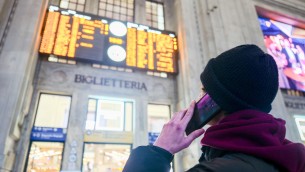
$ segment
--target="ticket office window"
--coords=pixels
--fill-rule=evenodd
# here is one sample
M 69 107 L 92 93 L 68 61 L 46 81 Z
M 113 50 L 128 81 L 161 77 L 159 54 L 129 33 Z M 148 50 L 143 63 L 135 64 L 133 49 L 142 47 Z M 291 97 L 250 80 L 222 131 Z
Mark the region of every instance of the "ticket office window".
M 103 172 L 121 172 L 123 169 L 130 154 L 131 146 L 132 145 L 120 144 L 101 144 L 85 143 L 84 146 L 83 162 L 82 167 L 82 171 L 85 172 L 96 172 L 94 171 Z
M 36 118 L 34 124 L 35 127 L 42 127 L 61 128 L 67 128 L 69 116 L 71 101 L 71 96 L 56 95 L 41 93 L 40 96 L 37 110 L 36 114 Z
M 147 110 L 148 114 L 148 126 L 149 138 L 153 140 L 148 141 L 151 143 L 149 144 L 153 144 L 153 143 L 158 135 L 159 135 L 162 129 L 164 124 L 165 124 L 169 121 L 170 117 L 170 106 L 166 105 L 148 104 Z
M 145 3 L 146 9 L 146 19 L 147 25 L 151 26 L 152 27 L 157 28 L 161 30 L 164 30 L 165 25 L 164 16 L 164 9 L 163 4 L 156 2 L 146 0 L 146 5 Z
M 147 110 L 148 116 L 148 132 L 149 144 L 151 145 L 155 142 L 157 138 L 160 134 L 165 123 L 166 124 L 170 119 L 170 106 L 168 105 L 162 105 L 152 104 L 148 104 Z M 170 172 L 172 172 L 174 171 L 173 167 L 173 163 L 171 163 L 171 167 Z
M 90 98 L 88 104 L 88 108 L 86 124 L 86 130 L 91 130 L 114 131 L 132 131 L 132 125 L 133 107 L 133 103 L 132 101 L 113 99 L 96 99 Z
M 295 120 L 300 136 L 300 137 L 302 141 L 304 145 L 305 143 L 305 116 L 303 115 L 296 115 L 294 116 Z
M 62 157 L 64 145 L 64 143 L 50 142 L 32 142 L 30 148 L 29 156 L 28 156 L 26 172 L 59 172 L 61 168 Z
M 37 106 L 36 116 L 33 128 L 40 128 L 38 129 L 32 130 L 31 137 L 31 144 L 27 160 L 26 172 L 34 172 L 32 171 L 41 172 L 59 172 L 61 167 L 61 163 L 62 155 L 64 144 L 64 139 L 62 142 L 58 142 L 57 138 L 52 136 L 53 134 L 57 135 L 65 135 L 68 124 L 69 115 L 71 102 L 71 96 L 56 95 L 52 94 L 41 93 L 39 97 L 38 108 Z M 36 138 L 32 137 L 34 132 Z M 44 135 L 48 135 L 48 138 L 42 136 Z M 61 130 L 61 133 L 57 132 Z

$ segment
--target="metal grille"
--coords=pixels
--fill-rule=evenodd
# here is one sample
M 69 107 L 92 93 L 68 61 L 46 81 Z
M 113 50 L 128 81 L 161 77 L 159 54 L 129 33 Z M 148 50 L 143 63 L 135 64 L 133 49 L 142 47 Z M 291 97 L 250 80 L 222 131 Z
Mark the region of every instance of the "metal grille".
M 163 30 L 164 30 L 164 13 L 163 4 L 156 2 L 150 1 L 146 1 L 146 17 L 147 25 L 149 26 Z
M 61 0 L 60 3 L 60 8 L 62 8 L 74 10 L 82 12 L 84 11 L 85 7 L 86 0 Z
M 115 19 L 123 21 L 128 21 L 133 22 L 134 20 L 134 0 L 100 0 L 99 2 L 99 6 L 98 15 L 103 16 L 109 18 Z

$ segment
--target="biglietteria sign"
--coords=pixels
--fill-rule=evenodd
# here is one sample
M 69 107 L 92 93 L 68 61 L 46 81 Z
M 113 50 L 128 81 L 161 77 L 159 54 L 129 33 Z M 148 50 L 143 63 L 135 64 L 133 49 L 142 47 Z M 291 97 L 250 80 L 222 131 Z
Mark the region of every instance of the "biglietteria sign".
M 90 84 L 103 86 L 119 88 L 134 89 L 139 90 L 143 90 L 147 91 L 147 88 L 145 84 L 146 83 L 133 81 L 124 80 L 113 78 L 107 78 L 91 76 L 88 76 L 77 74 L 75 76 L 74 82 L 77 83 Z

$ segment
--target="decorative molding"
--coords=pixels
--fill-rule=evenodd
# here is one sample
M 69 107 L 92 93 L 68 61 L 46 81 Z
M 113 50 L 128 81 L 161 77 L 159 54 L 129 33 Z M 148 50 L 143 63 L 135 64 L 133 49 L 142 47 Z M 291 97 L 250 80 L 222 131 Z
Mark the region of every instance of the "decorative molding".
M 14 0 L 12 7 L 9 14 L 8 19 L 6 23 L 5 27 L 3 31 L 2 36 L 0 40 L 0 56 L 2 51 L 2 50 L 4 46 L 4 43 L 11 25 L 16 9 L 16 8 L 18 4 L 19 0 Z
M 203 44 L 201 38 L 202 38 L 201 35 L 202 35 L 201 33 L 201 29 L 199 25 L 199 19 L 198 15 L 199 17 L 198 8 L 197 10 L 198 6 L 194 0 L 193 3 L 193 10 L 195 18 L 196 26 L 196 28 L 198 36 L 198 43 L 201 59 L 202 60 L 204 59 Z
M 284 9 L 286 9 L 293 12 L 294 13 L 296 13 L 300 15 L 305 15 L 305 2 L 304 2 L 297 0 L 253 0 L 255 3 L 255 5 L 260 5 L 264 4 L 267 5 L 271 7 L 278 7 Z

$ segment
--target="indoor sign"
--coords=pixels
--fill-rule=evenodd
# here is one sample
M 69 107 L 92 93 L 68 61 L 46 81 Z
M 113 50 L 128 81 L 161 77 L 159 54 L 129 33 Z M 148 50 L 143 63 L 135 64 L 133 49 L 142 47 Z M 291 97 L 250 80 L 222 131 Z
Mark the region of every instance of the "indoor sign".
M 177 73 L 177 40 L 174 33 L 150 28 L 146 26 L 140 25 L 134 23 L 118 21 L 78 12 L 72 10 L 60 9 L 55 6 L 50 6 L 47 15 L 40 47 L 39 52 L 43 54 L 52 54 L 64 58 L 70 58 L 91 63 L 97 63 L 112 66 L 131 68 L 135 68 L 154 71 L 172 73 Z
M 112 78 L 105 78 L 101 77 L 89 76 L 77 74 L 75 76 L 74 82 L 77 83 L 90 84 L 104 86 L 119 88 L 132 89 L 138 90 L 142 90 L 147 91 L 147 87 L 145 83 L 141 82 L 124 80 Z

